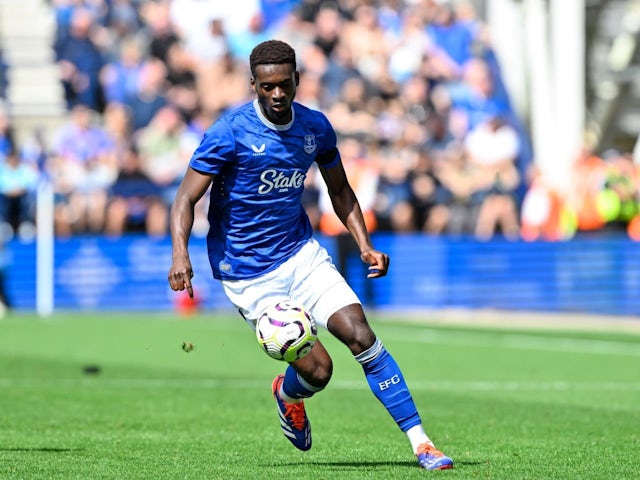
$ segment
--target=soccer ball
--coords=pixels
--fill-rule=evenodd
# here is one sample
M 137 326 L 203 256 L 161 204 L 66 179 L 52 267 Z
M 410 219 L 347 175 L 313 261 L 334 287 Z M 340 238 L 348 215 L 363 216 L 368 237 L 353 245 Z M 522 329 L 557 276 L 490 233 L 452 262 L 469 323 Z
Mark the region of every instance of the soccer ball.
M 284 300 L 265 309 L 258 319 L 256 326 L 256 334 L 259 344 L 270 357 L 281 361 L 292 362 L 302 358 L 308 354 L 317 340 L 317 329 L 314 320 L 302 305 L 292 300 Z

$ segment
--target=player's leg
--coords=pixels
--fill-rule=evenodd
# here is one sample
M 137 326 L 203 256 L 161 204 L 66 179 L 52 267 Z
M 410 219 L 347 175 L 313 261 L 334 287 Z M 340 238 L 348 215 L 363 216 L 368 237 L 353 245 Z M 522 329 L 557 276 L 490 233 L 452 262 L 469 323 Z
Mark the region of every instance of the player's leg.
M 369 326 L 359 299 L 335 267 L 326 251 L 313 239 L 295 257 L 295 267 L 292 272 L 291 289 L 291 296 L 302 302 L 310 311 L 318 326 L 326 328 L 349 348 L 356 359 L 362 366 L 366 377 L 373 392 L 389 412 L 399 426 L 407 435 L 418 458 L 419 464 L 425 468 L 446 468 L 452 464 L 451 460 L 434 449 L 422 426 L 420 418 L 399 367 Z M 441 466 L 430 460 L 435 458 L 435 451 L 443 457 Z M 424 449 L 432 449 L 428 455 L 429 462 L 424 462 Z
M 371 329 L 360 304 L 353 304 L 342 308 L 331 315 L 327 323 L 329 331 L 349 348 L 357 361 L 361 364 L 371 390 L 387 410 L 401 430 L 406 433 L 421 467 L 427 469 L 444 469 L 453 467 L 452 460 L 434 447 L 433 443 L 425 433 L 419 414 L 403 376 L 400 367 Z M 348 288 L 345 284 L 333 288 Z
M 278 412 L 283 433 L 292 444 L 301 450 L 307 450 L 311 448 L 312 444 L 310 423 L 305 408 L 304 399 L 309 398 L 323 389 L 329 381 L 332 373 L 332 362 L 328 353 L 320 341 L 318 340 L 307 356 L 294 362 L 287 367 L 284 375 L 278 375 L 273 382 L 272 389 Z
M 401 371 L 397 363 L 371 329 L 360 304 L 352 304 L 341 309 L 331 315 L 328 322 L 328 328 L 331 333 L 349 348 L 356 360 L 361 364 L 370 387 L 372 391 L 389 412 L 400 428 L 405 432 L 415 426 L 420 424 L 421 420 Z
M 421 420 L 399 367 L 370 327 L 358 298 L 338 272 L 328 266 L 323 274 L 326 281 L 319 283 L 332 285 L 324 290 L 310 310 L 318 323 L 326 328 L 337 338 L 349 348 L 356 360 L 361 364 L 370 387 L 372 391 L 389 412 L 400 428 L 407 433 L 415 451 L 420 443 L 430 443 L 421 425 Z M 314 274 L 323 270 L 321 266 Z
M 272 392 L 275 400 L 283 434 L 297 448 L 304 450 L 311 448 L 311 427 L 305 411 L 304 399 L 312 396 L 323 389 L 329 381 L 332 373 L 332 362 L 328 353 L 320 341 L 317 341 L 307 356 L 289 365 L 283 374 L 276 376 L 272 383 Z M 223 281 L 222 284 L 227 296 L 236 307 L 247 323 L 254 329 L 261 312 L 267 307 L 290 296 L 288 286 L 296 260 L 295 256 L 274 271 L 257 278 L 247 280 Z
M 315 242 L 311 241 L 301 252 L 300 267 L 294 271 L 293 284 L 295 288 L 295 297 L 307 306 L 318 325 L 327 329 L 350 349 L 355 358 L 363 367 L 364 373 L 373 392 L 386 408 L 403 431 L 410 432 L 409 436 L 416 450 L 418 443 L 429 442 L 422 430 L 422 436 L 413 434 L 421 429 L 421 421 L 398 366 L 382 345 L 368 324 L 359 299 L 334 266 L 326 251 Z

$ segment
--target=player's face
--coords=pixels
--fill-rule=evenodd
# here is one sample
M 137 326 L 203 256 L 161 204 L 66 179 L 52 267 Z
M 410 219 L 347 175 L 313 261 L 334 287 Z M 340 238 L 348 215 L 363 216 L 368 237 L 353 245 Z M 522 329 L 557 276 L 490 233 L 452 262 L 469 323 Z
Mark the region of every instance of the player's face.
M 269 120 L 275 124 L 285 124 L 292 120 L 292 103 L 296 93 L 296 89 L 299 81 L 299 73 L 293 69 L 293 66 L 289 64 L 271 64 L 269 65 L 259 65 L 255 67 L 254 78 L 251 79 L 251 86 L 257 95 L 260 106 L 263 113 Z

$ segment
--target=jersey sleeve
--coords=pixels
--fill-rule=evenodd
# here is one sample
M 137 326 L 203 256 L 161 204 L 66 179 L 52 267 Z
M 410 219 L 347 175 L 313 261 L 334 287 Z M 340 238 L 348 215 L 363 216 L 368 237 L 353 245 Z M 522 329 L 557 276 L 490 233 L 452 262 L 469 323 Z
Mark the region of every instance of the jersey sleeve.
M 205 133 L 199 145 L 193 154 L 189 163 L 190 167 L 199 172 L 209 174 L 218 174 L 224 166 L 234 160 L 235 150 L 235 139 L 231 128 L 227 121 L 223 118 L 215 122 Z
M 324 114 L 318 112 L 322 129 L 322 141 L 315 160 L 318 165 L 324 168 L 330 168 L 340 163 L 341 159 L 337 146 L 337 137 L 334 129 Z

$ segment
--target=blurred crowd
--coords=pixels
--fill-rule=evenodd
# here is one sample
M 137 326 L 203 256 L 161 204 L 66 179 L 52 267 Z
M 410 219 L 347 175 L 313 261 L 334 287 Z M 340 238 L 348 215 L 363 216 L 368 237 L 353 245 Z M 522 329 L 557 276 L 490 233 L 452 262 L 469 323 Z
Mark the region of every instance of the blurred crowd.
M 640 240 L 638 209 L 640 176 L 629 154 L 611 151 L 600 155 L 586 150 L 576 158 L 571 189 L 559 192 L 537 172 L 526 128 L 513 109 L 487 27 L 476 15 L 471 1 L 437 0 L 186 0 L 48 0 L 57 21 L 54 48 L 69 117 L 50 142 L 38 131 L 20 146 L 13 141 L 10 109 L 0 108 L 0 220 L 4 234 L 32 235 L 35 219 L 35 190 L 42 177 L 52 182 L 55 198 L 55 227 L 58 237 L 94 232 L 114 236 L 133 231 L 166 236 L 170 205 L 191 155 L 207 127 L 225 111 L 251 99 L 247 58 L 254 45 L 271 37 L 287 41 L 297 50 L 301 79 L 296 101 L 323 111 L 337 130 L 343 161 L 372 231 L 423 232 L 430 234 L 469 235 L 484 241 L 498 235 L 508 239 L 557 240 L 569 238 L 581 231 L 623 230 Z M 316 170 L 311 170 L 306 180 L 304 203 L 315 227 L 329 236 L 345 233 L 333 212 Z M 206 197 L 199 203 L 194 233 L 206 234 Z

